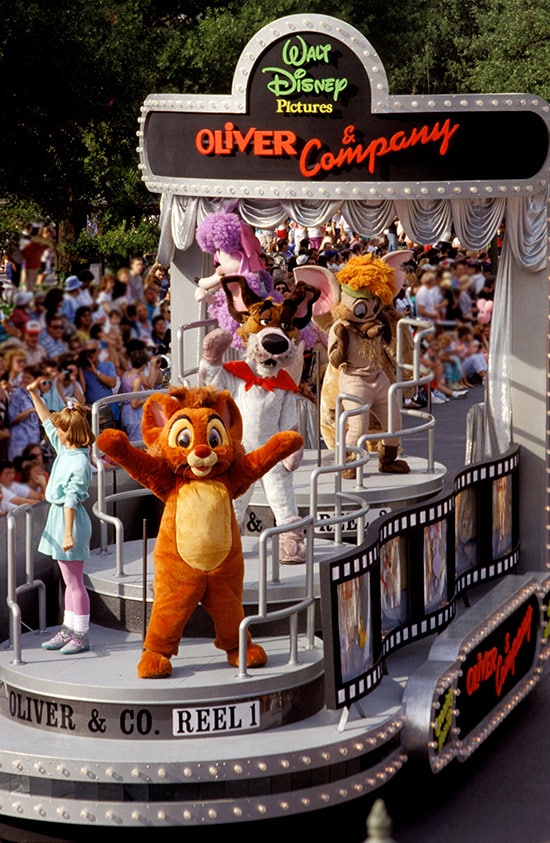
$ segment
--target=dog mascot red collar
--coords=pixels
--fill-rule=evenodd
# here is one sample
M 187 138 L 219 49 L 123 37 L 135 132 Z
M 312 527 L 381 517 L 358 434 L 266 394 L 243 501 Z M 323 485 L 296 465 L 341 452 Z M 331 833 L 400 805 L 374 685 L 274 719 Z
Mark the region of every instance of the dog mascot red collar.
M 286 370 L 280 370 L 276 376 L 264 378 L 256 375 L 247 363 L 243 361 L 231 361 L 223 364 L 224 369 L 239 378 L 245 380 L 245 390 L 248 391 L 254 384 L 262 387 L 268 391 L 272 392 L 276 389 L 281 389 L 294 392 L 299 393 L 299 388 Z

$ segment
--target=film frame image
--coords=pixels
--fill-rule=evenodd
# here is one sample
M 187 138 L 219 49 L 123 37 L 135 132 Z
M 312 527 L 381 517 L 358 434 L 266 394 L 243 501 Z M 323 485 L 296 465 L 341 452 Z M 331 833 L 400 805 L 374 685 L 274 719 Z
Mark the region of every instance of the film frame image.
M 408 618 L 407 591 L 408 578 L 407 573 L 406 547 L 403 536 L 396 535 L 380 546 L 380 572 L 382 632 L 385 634 L 395 628 L 407 622 Z
M 440 519 L 424 527 L 423 561 L 424 579 L 424 609 L 426 613 L 432 612 L 442 606 L 447 600 L 448 581 L 447 572 L 447 533 L 448 527 L 446 519 Z
M 455 500 L 455 563 L 457 576 L 477 566 L 479 561 L 478 511 L 478 494 L 475 487 L 468 487 L 457 493 Z
M 337 587 L 337 600 L 340 664 L 340 674 L 344 683 L 349 682 L 366 672 L 373 665 L 373 634 L 371 616 L 370 585 L 370 576 L 367 572 L 362 575 L 339 583 Z
M 492 483 L 492 553 L 493 561 L 512 551 L 512 477 L 508 473 L 494 479 Z

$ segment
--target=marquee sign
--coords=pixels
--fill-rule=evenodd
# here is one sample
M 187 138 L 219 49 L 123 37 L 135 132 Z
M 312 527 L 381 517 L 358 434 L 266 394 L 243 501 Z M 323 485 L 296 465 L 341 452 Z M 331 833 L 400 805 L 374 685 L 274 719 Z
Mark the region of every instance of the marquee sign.
M 154 192 L 170 191 L 190 195 L 226 195 L 334 198 L 372 198 L 380 193 L 409 196 L 423 184 L 423 194 L 448 195 L 534 190 L 548 178 L 549 108 L 545 101 L 521 94 L 414 97 L 389 97 L 383 65 L 368 41 L 354 28 L 329 16 L 296 14 L 271 23 L 254 36 L 245 49 L 236 68 L 231 95 L 152 95 L 146 100 L 139 123 L 141 166 L 147 187 Z
M 503 581 L 485 601 L 480 601 L 479 623 L 465 616 L 463 626 L 459 620 L 434 643 L 428 660 L 413 677 L 405 691 L 407 718 L 403 739 L 408 751 L 427 757 L 433 772 L 438 772 L 454 758 L 464 760 L 469 757 L 518 703 L 525 697 L 540 678 L 540 654 L 544 632 L 541 627 L 542 589 L 535 579 L 526 576 L 517 588 L 514 583 Z M 491 605 L 494 610 L 489 616 L 485 610 Z

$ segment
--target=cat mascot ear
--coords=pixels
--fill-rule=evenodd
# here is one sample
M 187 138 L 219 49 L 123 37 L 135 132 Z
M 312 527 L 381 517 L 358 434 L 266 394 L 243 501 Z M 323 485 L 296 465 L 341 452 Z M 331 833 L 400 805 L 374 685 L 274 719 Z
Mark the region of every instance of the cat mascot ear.
M 179 401 L 167 394 L 161 393 L 156 393 L 148 397 L 143 407 L 142 426 L 142 434 L 144 443 L 149 447 L 155 445 L 158 441 L 161 433 L 170 417 L 184 406 Z
M 218 393 L 216 403 L 214 408 L 222 419 L 232 439 L 240 442 L 242 439 L 242 417 L 237 405 L 231 395 L 229 391 L 225 390 Z

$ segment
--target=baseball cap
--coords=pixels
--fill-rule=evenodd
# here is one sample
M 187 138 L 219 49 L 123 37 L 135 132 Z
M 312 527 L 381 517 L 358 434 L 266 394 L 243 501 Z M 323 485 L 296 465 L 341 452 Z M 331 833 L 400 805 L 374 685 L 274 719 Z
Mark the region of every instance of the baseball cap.
M 35 320 L 30 320 L 25 324 L 24 329 L 26 333 L 39 334 L 43 330 L 39 322 Z

